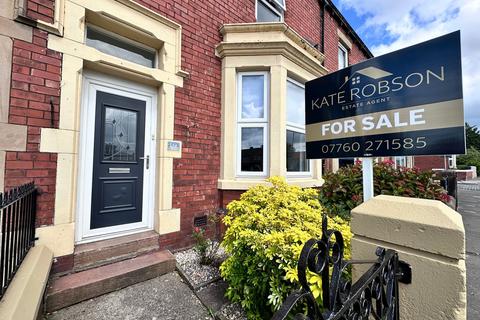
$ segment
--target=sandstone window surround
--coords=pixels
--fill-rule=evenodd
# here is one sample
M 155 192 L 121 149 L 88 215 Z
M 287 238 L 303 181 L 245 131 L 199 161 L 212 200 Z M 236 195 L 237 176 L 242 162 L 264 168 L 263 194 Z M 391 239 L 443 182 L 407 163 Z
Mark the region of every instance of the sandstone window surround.
M 39 242 L 51 248 L 56 257 L 73 253 L 75 238 L 75 228 L 80 215 L 77 208 L 78 184 L 82 176 L 79 150 L 82 127 L 80 122 L 83 72 L 86 69 L 144 84 L 154 87 L 157 93 L 157 130 L 154 138 L 156 142 L 156 179 L 154 209 L 154 229 L 161 234 L 178 231 L 180 227 L 180 209 L 172 208 L 173 158 L 181 157 L 181 152 L 172 152 L 167 149 L 168 141 L 173 139 L 174 121 L 175 87 L 183 87 L 183 78 L 188 74 L 181 69 L 181 26 L 151 10 L 131 0 L 56 0 L 55 9 L 63 7 L 64 15 L 63 27 L 59 33 L 49 34 L 48 48 L 62 53 L 62 75 L 59 125 L 58 129 L 43 128 L 41 132 L 40 151 L 58 153 L 54 225 L 36 229 L 40 238 Z M 87 25 L 91 25 L 131 40 L 156 51 L 155 65 L 150 67 L 110 55 L 86 44 L 86 35 Z
M 287 174 L 287 129 L 292 127 L 287 120 L 287 88 L 289 83 L 294 82 L 299 85 L 318 77 L 327 74 L 328 70 L 322 65 L 325 56 L 314 48 L 305 40 L 283 22 L 268 23 L 225 24 L 220 30 L 223 36 L 223 40 L 216 48 L 216 55 L 222 59 L 222 101 L 221 170 L 217 188 L 225 190 L 244 190 L 251 186 L 261 183 L 266 183 L 264 179 L 273 176 L 285 176 L 290 183 L 305 187 L 320 186 L 323 182 L 321 160 L 311 160 L 308 174 Z M 266 136 L 266 147 L 265 152 L 267 161 L 264 175 L 245 175 L 239 174 L 240 149 L 239 112 L 239 76 L 243 74 L 265 74 L 268 78 L 267 102 L 266 125 L 263 131 Z

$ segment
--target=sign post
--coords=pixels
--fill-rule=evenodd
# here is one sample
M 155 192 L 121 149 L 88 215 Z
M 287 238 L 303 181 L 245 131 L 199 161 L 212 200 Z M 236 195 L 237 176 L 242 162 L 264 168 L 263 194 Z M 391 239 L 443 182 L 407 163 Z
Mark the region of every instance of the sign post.
M 364 201 L 373 197 L 373 157 L 465 154 L 465 139 L 460 45 L 460 31 L 447 35 L 359 63 L 306 83 L 305 89 L 306 109 L 306 151 L 308 159 L 347 158 L 362 158 Z
M 370 199 L 374 196 L 373 173 L 373 163 L 372 158 L 362 158 L 362 167 L 363 189 L 363 198 L 364 202 L 368 201 Z

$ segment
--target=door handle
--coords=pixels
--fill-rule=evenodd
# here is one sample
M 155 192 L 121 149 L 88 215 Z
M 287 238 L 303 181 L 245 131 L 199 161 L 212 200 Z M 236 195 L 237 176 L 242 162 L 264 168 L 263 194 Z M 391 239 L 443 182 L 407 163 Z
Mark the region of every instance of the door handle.
M 145 156 L 147 157 L 139 157 L 140 160 L 146 160 L 146 169 L 149 169 L 149 155 Z

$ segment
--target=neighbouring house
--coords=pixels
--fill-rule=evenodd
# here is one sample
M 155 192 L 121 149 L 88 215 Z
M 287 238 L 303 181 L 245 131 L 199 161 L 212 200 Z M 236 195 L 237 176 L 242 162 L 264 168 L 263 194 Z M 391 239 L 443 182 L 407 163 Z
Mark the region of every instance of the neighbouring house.
M 157 242 L 151 248 L 172 249 L 192 245 L 191 231 L 195 220 L 224 207 L 250 186 L 261 183 L 269 176 L 284 176 L 291 183 L 303 186 L 321 186 L 323 170 L 339 166 L 334 161 L 305 160 L 304 82 L 373 56 L 333 3 L 327 0 L 205 0 L 5 0 L 0 9 L 0 189 L 7 189 L 33 180 L 39 189 L 36 220 L 37 243 L 50 248 L 54 256 L 53 273 L 73 271 L 85 250 L 99 251 L 107 244 L 112 251 L 94 259 L 109 259 L 117 244 L 126 247 L 121 239 L 145 231 Z

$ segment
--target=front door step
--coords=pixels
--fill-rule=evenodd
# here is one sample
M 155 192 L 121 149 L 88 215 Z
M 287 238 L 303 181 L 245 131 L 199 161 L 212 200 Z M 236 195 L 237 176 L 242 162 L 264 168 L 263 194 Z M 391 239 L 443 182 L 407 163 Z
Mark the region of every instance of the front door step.
M 90 243 L 76 245 L 74 255 L 74 272 L 82 271 L 87 269 L 104 265 L 135 257 L 153 251 L 159 250 L 159 235 L 153 231 L 147 231 L 139 233 Z
M 157 251 L 134 258 L 64 276 L 53 280 L 47 289 L 46 300 L 46 311 L 51 312 L 77 303 L 92 298 L 162 275 L 175 270 L 175 257 L 168 251 Z

